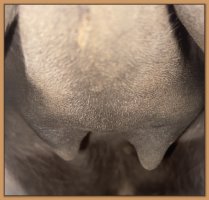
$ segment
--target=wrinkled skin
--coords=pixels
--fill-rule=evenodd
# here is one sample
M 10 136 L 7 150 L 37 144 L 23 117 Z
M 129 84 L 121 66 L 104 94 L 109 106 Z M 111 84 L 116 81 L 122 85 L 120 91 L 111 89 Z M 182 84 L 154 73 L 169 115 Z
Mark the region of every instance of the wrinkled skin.
M 18 17 L 14 31 L 10 40 L 10 46 L 6 52 L 5 65 L 5 85 L 6 119 L 5 123 L 6 145 L 6 166 L 11 172 L 16 165 L 19 172 L 15 179 L 20 180 L 23 192 L 12 192 L 12 188 L 6 193 L 47 194 L 176 194 L 204 194 L 203 177 L 204 156 L 199 160 L 195 159 L 181 165 L 181 159 L 190 155 L 184 148 L 187 143 L 192 144 L 190 150 L 204 154 L 204 117 L 197 121 L 200 125 L 190 128 L 198 116 L 204 109 L 204 26 L 199 25 L 197 29 L 193 28 L 184 15 L 184 6 L 174 6 L 158 5 L 94 6 L 74 5 L 68 6 L 24 6 L 18 6 Z M 195 167 L 196 162 L 201 163 L 198 169 L 199 178 L 195 193 L 191 186 L 183 186 L 186 179 L 178 180 L 177 175 L 184 174 L 192 162 Z M 56 189 L 56 184 L 49 181 L 49 176 L 53 180 L 53 170 L 57 170 L 56 163 L 60 163 L 60 180 L 64 182 L 64 186 L 57 190 L 49 189 L 53 184 Z M 113 179 L 106 182 L 112 182 L 113 188 L 104 188 L 105 178 L 101 178 L 101 186 L 96 184 L 102 168 L 108 171 L 103 173 Z M 39 177 L 46 175 L 46 182 L 49 188 L 37 187 L 39 180 L 34 174 L 30 166 L 37 166 Z M 85 163 L 91 163 L 88 158 L 96 155 L 102 163 L 108 163 L 106 168 L 101 164 L 100 170 Z M 176 149 L 168 160 L 163 160 L 167 149 L 181 136 Z M 203 6 L 195 10 L 199 16 L 194 24 L 204 24 Z M 117 177 L 113 176 L 115 167 L 120 169 L 124 162 L 133 164 L 134 172 L 130 173 L 132 164 L 124 167 Z M 79 152 L 81 142 L 91 132 L 87 147 Z M 82 177 L 93 177 L 89 182 L 75 182 L 77 173 Z M 70 185 L 78 185 L 83 184 L 88 192 L 81 191 L 76 187 L 69 190 Z M 175 175 L 171 178 L 168 189 L 165 183 L 171 172 Z M 94 148 L 106 152 L 105 156 L 90 150 Z M 124 153 L 120 143 L 132 150 Z M 31 188 L 26 188 L 29 182 L 28 177 L 32 178 Z M 9 26 L 11 20 L 6 18 L 6 31 Z M 25 171 L 29 172 L 27 178 L 21 178 Z M 146 188 L 146 184 L 153 185 L 154 190 Z M 190 13 L 191 20 L 195 12 L 187 12 L 187 18 Z M 173 187 L 178 182 L 181 189 Z M 188 134 L 186 142 L 181 138 Z M 109 151 L 102 150 L 106 144 Z M 109 161 L 115 159 L 115 164 Z M 179 20 L 176 16 L 175 12 L 179 15 Z M 108 158 L 108 151 L 112 152 Z M 74 165 L 79 166 L 75 170 Z M 113 172 L 109 169 L 113 166 Z M 51 166 L 55 167 L 48 171 Z M 47 162 L 42 166 L 43 161 Z

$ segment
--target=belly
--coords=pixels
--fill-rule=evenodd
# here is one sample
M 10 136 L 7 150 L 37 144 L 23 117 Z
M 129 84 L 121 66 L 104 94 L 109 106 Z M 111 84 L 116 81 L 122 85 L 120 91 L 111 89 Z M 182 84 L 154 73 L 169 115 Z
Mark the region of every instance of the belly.
M 77 151 L 79 145 L 84 136 L 90 131 L 96 135 L 117 134 L 128 139 L 136 147 L 138 154 L 145 166 L 152 161 L 156 164 L 162 157 L 167 148 L 193 120 L 203 107 L 204 95 L 203 83 L 199 68 L 199 63 L 186 62 L 179 49 L 178 42 L 172 30 L 166 7 L 162 5 L 156 6 L 143 6 L 49 6 L 47 12 L 43 12 L 44 6 L 20 6 L 19 23 L 19 31 L 15 35 L 22 44 L 18 50 L 18 42 L 12 46 L 20 52 L 15 54 L 11 51 L 6 62 L 8 66 L 16 66 L 15 71 L 13 67 L 8 67 L 8 73 L 16 75 L 13 80 L 8 81 L 7 85 L 17 89 L 12 93 L 10 98 L 14 100 L 14 104 L 31 127 L 44 139 L 65 155 Z M 18 61 L 23 53 L 24 59 Z M 160 152 L 158 157 L 155 152 Z

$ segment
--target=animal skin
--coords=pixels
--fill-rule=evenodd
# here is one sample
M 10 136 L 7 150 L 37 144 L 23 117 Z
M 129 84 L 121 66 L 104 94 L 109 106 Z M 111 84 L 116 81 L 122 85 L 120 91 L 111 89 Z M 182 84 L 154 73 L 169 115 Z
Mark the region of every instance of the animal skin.
M 200 5 L 24 5 L 14 6 L 10 5 L 5 7 L 5 169 L 5 195 L 204 195 L 204 57 L 204 6 Z

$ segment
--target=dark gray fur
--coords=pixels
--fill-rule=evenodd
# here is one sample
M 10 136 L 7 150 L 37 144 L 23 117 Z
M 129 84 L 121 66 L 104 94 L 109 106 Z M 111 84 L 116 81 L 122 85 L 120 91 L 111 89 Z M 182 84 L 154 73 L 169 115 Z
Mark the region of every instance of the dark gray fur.
M 124 191 L 123 195 L 204 195 L 204 164 L 204 113 L 201 114 L 193 124 L 175 144 L 169 149 L 162 162 L 155 170 L 149 171 L 144 169 L 138 160 L 136 152 L 132 145 L 123 139 L 116 136 L 110 137 L 96 138 L 89 136 L 89 141 L 85 141 L 85 147 L 80 151 L 78 156 L 75 160 L 67 162 L 62 159 L 54 153 L 50 147 L 31 132 L 29 127 L 24 127 L 28 134 L 19 131 L 25 124 L 16 112 L 8 113 L 6 117 L 6 122 L 13 126 L 12 117 L 20 124 L 21 128 L 17 127 L 6 136 L 6 158 L 7 168 L 24 190 L 27 195 L 117 195 Z M 197 133 L 200 135 L 196 138 Z

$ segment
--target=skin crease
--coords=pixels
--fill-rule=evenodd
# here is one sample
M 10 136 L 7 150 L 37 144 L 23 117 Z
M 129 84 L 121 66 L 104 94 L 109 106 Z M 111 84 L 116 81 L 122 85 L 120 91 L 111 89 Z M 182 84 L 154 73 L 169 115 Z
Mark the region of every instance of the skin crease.
M 80 157 L 78 151 L 81 142 L 88 132 L 92 132 L 91 137 L 93 141 L 102 138 L 119 138 L 119 141 L 129 141 L 136 151 L 133 160 L 139 159 L 141 164 L 140 169 L 152 170 L 159 166 L 168 148 L 185 130 L 203 109 L 204 97 L 204 82 L 202 73 L 201 52 L 190 36 L 187 41 L 190 46 L 187 57 L 181 51 L 178 39 L 175 35 L 175 29 L 169 20 L 169 14 L 165 5 L 134 6 L 91 6 L 19 6 L 18 23 L 11 46 L 5 59 L 6 69 L 6 101 L 25 121 L 32 131 L 36 133 L 49 145 L 46 149 L 55 157 L 59 154 L 62 163 Z M 119 187 L 136 188 L 125 178 L 125 186 L 121 185 Z M 14 132 L 14 138 L 8 141 L 14 140 L 16 133 L 8 128 L 8 133 Z M 13 153 L 5 153 L 11 156 L 18 156 Z M 9 119 L 7 127 L 12 123 Z M 115 193 L 122 193 L 116 189 Z M 9 118 L 13 115 L 8 113 Z
M 190 5 L 175 5 L 175 8 L 178 15 L 183 24 L 188 30 L 191 35 L 195 40 L 200 48 L 204 51 L 204 6 L 202 5 L 198 5 L 194 6 Z
M 5 6 L 5 32 L 6 30 L 11 24 L 14 18 L 17 14 L 17 5 L 9 5 Z

